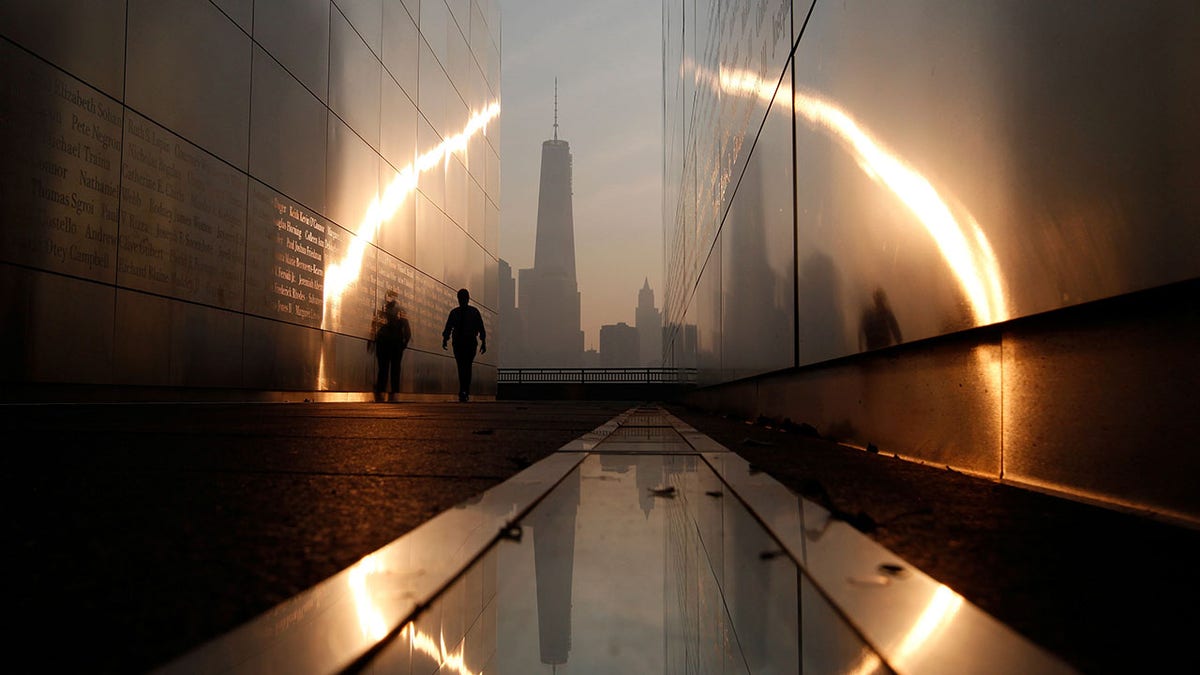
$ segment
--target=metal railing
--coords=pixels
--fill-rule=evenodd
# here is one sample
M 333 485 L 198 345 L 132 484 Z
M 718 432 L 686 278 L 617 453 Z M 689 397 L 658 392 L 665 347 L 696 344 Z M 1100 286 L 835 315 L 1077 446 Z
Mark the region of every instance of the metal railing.
M 696 369 L 692 368 L 499 368 L 498 373 L 498 384 L 563 384 L 574 383 L 597 384 L 695 384 Z

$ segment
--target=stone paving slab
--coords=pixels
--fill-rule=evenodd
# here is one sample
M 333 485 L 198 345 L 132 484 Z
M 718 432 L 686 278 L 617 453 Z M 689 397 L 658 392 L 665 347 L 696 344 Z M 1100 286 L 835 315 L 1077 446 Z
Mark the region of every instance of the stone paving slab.
M 9 548 L 15 555 L 16 622 L 9 639 L 45 662 L 47 671 L 143 673 L 244 622 L 338 572 L 448 508 L 472 498 L 631 407 L 632 403 L 473 402 L 377 404 L 331 403 L 0 405 L 11 507 Z
M 724 445 L 795 492 L 834 511 L 865 534 L 1010 627 L 1086 673 L 1183 672 L 1195 669 L 1190 644 L 1200 626 L 1195 609 L 1200 603 L 1200 576 L 1194 572 L 1200 557 L 1200 531 L 1051 496 L 1021 488 L 847 447 L 763 420 L 741 420 L 666 403 L 667 411 Z
M 479 494 L 637 404 L 633 402 L 504 402 L 370 404 L 336 403 L 0 405 L 9 481 L 10 526 L 17 614 L 10 642 L 45 658 L 45 670 L 141 673 L 221 634 L 340 571 L 437 514 Z M 834 510 L 872 538 L 1022 634 L 1086 672 L 1168 672 L 1191 667 L 1190 640 L 1198 625 L 1200 532 L 840 446 L 818 438 L 666 404 L 669 411 L 795 491 Z

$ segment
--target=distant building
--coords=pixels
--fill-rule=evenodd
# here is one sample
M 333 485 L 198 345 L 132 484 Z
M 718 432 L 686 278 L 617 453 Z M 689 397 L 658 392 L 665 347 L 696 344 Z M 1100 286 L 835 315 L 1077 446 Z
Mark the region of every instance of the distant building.
M 654 300 L 654 294 L 646 277 L 643 287 L 639 291 L 635 319 L 635 325 L 639 340 L 639 365 L 647 367 L 661 367 L 663 363 L 662 348 L 662 316 L 660 310 L 655 307 Z
M 616 324 L 603 325 L 600 329 L 600 367 L 634 367 L 638 366 L 639 342 L 638 330 L 622 321 Z
M 596 368 L 601 367 L 600 355 L 597 349 L 587 349 L 583 354 L 581 365 L 581 367 L 588 368 Z
M 524 342 L 524 333 L 521 316 L 516 304 L 516 284 L 510 264 L 502 258 L 498 260 L 498 306 L 499 324 L 496 330 L 496 336 L 490 342 L 497 351 L 496 356 L 499 367 L 510 367 L 518 365 L 523 360 Z
M 580 296 L 577 285 L 572 203 L 572 159 L 568 142 L 557 138 L 557 88 L 556 84 L 554 138 L 543 143 L 540 180 L 534 266 L 518 271 L 518 304 L 524 327 L 524 354 L 519 366 L 576 367 L 580 364 L 584 348 L 584 334 L 580 327 Z

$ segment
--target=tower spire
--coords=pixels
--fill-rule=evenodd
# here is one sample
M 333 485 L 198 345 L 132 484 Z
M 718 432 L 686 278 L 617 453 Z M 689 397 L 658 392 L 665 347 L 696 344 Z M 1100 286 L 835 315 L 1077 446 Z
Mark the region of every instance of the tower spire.
M 558 123 L 557 119 L 558 115 L 557 106 L 557 76 L 554 82 L 554 122 L 553 126 L 554 130 L 554 140 L 557 141 L 558 139 Z

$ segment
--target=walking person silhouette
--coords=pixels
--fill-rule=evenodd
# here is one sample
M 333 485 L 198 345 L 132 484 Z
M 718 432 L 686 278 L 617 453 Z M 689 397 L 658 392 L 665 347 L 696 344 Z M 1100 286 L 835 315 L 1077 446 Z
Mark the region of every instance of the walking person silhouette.
M 459 306 L 450 311 L 443 332 L 442 347 L 444 351 L 452 338 L 454 356 L 457 364 L 459 383 L 459 402 L 468 401 L 472 377 L 472 364 L 478 347 L 481 354 L 486 352 L 486 333 L 481 315 L 478 309 L 469 305 L 470 296 L 468 290 L 464 288 L 457 292 Z M 477 344 L 476 335 L 479 340 Z
M 403 353 L 411 339 L 411 326 L 395 300 L 388 300 L 383 309 L 381 322 L 374 332 L 374 349 L 377 361 L 377 373 L 374 390 L 375 402 L 396 401 L 399 393 L 400 385 L 400 372 Z

